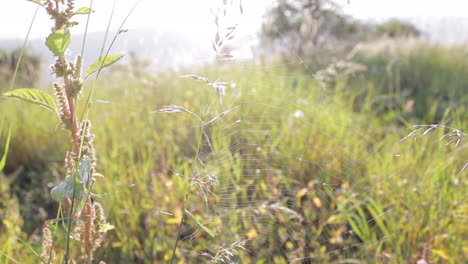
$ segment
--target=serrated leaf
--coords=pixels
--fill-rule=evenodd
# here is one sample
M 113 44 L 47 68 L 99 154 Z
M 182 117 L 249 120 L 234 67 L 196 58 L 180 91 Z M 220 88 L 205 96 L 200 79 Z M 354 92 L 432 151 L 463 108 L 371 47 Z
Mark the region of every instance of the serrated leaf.
M 90 174 L 91 170 L 91 161 L 85 154 L 80 161 L 79 166 L 77 172 L 74 176 L 69 176 L 62 182 L 51 190 L 51 196 L 56 200 L 60 201 L 64 198 L 70 198 L 79 199 L 83 198 L 89 187 L 91 180 Z
M 87 69 L 86 73 L 85 78 L 87 78 L 92 74 L 116 62 L 124 56 L 126 55 L 122 54 L 116 54 L 114 55 L 109 55 L 102 57 L 97 60 Z
M 199 219 L 198 219 L 191 213 L 187 210 L 185 208 L 185 213 L 202 229 L 212 237 L 214 238 L 216 235 L 216 233 L 212 230 L 201 223 Z
M 42 2 L 39 0 L 27 0 L 27 1 L 35 3 L 41 5 L 39 6 L 43 6 Z
M 2 96 L 21 100 L 30 103 L 39 105 L 52 111 L 56 112 L 57 107 L 54 99 L 48 94 L 38 89 L 26 88 L 16 89 L 2 94 Z
M 49 35 L 46 40 L 46 45 L 49 49 L 49 50 L 53 52 L 55 56 L 62 57 L 64 57 L 63 56 L 71 41 L 71 35 L 69 31 L 67 30 L 62 29 L 54 32 Z
M 77 14 L 89 14 L 95 12 L 94 10 L 88 7 L 82 7 L 78 9 L 74 12 L 75 16 Z

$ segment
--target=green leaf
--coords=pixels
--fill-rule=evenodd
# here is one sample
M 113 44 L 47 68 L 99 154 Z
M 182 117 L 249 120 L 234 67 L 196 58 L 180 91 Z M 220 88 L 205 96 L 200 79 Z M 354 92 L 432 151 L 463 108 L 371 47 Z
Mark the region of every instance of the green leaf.
M 185 208 L 185 213 L 202 229 L 212 237 L 214 238 L 216 235 L 216 233 L 214 231 L 207 227 L 202 224 L 199 219 L 198 219 L 191 213 L 187 210 Z
M 4 168 L 6 164 L 7 154 L 8 156 L 9 147 L 11 136 L 11 127 L 10 125 L 9 130 L 5 145 L 4 153 L 1 160 L 0 161 L 0 172 L 3 171 Z
M 46 40 L 46 45 L 49 49 L 49 50 L 53 52 L 55 56 L 62 57 L 64 57 L 63 56 L 71 41 L 71 35 L 69 31 L 67 30 L 62 29 L 54 32 L 49 35 Z
M 90 172 L 91 170 L 91 161 L 85 154 L 80 161 L 79 166 L 77 172 L 74 176 L 69 176 L 62 182 L 51 190 L 51 196 L 56 200 L 60 201 L 64 198 L 80 199 L 84 196 L 87 191 L 91 182 Z
M 0 96 L 2 96 L 21 100 L 30 103 L 39 105 L 48 109 L 52 111 L 56 112 L 57 107 L 55 102 L 53 98 L 48 94 L 38 89 L 26 88 L 19 88 L 21 89 L 16 89 L 5 93 Z
M 80 199 L 84 196 L 85 192 L 84 190 L 84 186 L 78 179 L 73 176 L 69 176 L 63 181 L 52 189 L 51 191 L 51 195 L 55 200 L 60 201 L 64 198 Z
M 82 7 L 78 9 L 74 12 L 75 16 L 77 14 L 89 14 L 95 12 L 93 9 L 86 7 Z
M 41 6 L 43 6 L 42 2 L 39 0 L 26 0 L 34 3 L 35 3 Z
M 116 54 L 114 55 L 109 55 L 102 57 L 97 60 L 87 69 L 86 73 L 85 78 L 87 78 L 92 74 L 95 72 L 99 71 L 104 68 L 116 62 L 124 56 L 124 54 Z

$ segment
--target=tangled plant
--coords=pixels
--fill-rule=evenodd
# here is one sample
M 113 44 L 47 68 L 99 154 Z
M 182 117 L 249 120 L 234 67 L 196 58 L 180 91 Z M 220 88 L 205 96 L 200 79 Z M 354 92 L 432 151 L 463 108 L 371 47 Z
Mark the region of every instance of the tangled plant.
M 45 44 L 55 57 L 55 61 L 50 67 L 57 80 L 53 84 L 55 99 L 50 95 L 38 89 L 23 88 L 6 92 L 1 96 L 17 99 L 41 106 L 55 113 L 66 130 L 70 132 L 72 145 L 65 156 L 64 166 L 66 170 L 65 179 L 51 190 L 51 196 L 62 203 L 60 208 L 67 208 L 66 212 L 59 212 L 67 217 L 56 219 L 48 223 L 63 223 L 66 231 L 66 241 L 65 252 L 58 252 L 58 246 L 54 245 L 53 234 L 57 226 L 51 228 L 53 224 L 47 224 L 43 229 L 43 238 L 41 259 L 43 263 L 77 263 L 92 263 L 94 259 L 93 252 L 100 246 L 106 232 L 114 227 L 107 223 L 102 205 L 94 199 L 95 195 L 91 192 L 96 176 L 101 175 L 96 172 L 96 156 L 94 146 L 94 136 L 91 131 L 91 121 L 86 119 L 79 121 L 76 112 L 76 104 L 83 88 L 82 69 L 83 62 L 82 55 L 78 55 L 72 62 L 66 57 L 67 49 L 71 41 L 71 35 L 69 29 L 79 23 L 72 20 L 75 15 L 85 14 L 89 15 L 94 11 L 89 7 L 74 8 L 74 0 L 33 0 L 33 2 L 44 8 L 54 22 L 51 34 L 47 37 Z M 119 60 L 123 55 L 107 55 L 96 60 L 86 71 L 85 78 Z M 82 254 L 74 259 L 70 255 L 70 238 L 78 239 Z M 89 99 L 85 106 L 88 110 Z

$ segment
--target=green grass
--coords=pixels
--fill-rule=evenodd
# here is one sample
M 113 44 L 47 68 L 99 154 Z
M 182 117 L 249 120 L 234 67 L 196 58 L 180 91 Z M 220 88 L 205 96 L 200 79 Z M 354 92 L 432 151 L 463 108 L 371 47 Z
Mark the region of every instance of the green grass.
M 300 69 L 277 69 L 267 75 L 257 72 L 241 71 L 240 64 L 207 67 L 193 72 L 155 74 L 129 78 L 129 72 L 110 72 L 96 85 L 95 98 L 111 102 L 96 102 L 91 105 L 90 114 L 96 139 L 95 145 L 98 155 L 98 171 L 104 175 L 92 191 L 100 194 L 110 223 L 116 226 L 95 254 L 96 259 L 102 259 L 109 263 L 166 263 L 170 260 L 185 197 L 186 182 L 172 171 L 190 176 L 195 167 L 199 136 L 198 121 L 187 114 L 156 114 L 151 112 L 169 104 L 181 105 L 197 113 L 214 113 L 221 110 L 214 105 L 208 112 L 207 107 L 218 99 L 216 93 L 202 82 L 177 77 L 184 74 L 196 74 L 214 80 L 221 76 L 223 80 L 233 80 L 244 96 L 255 87 L 260 102 L 283 118 L 278 130 L 276 148 L 287 154 L 297 154 L 289 149 L 309 145 L 332 149 L 334 153 L 311 148 L 305 153 L 308 160 L 328 160 L 325 177 L 347 173 L 349 177 L 338 192 L 315 184 L 317 172 L 315 166 L 301 166 L 291 160 L 284 163 L 296 170 L 290 183 L 311 184 L 323 194 L 317 197 L 325 203 L 319 210 L 304 205 L 296 209 L 309 218 L 326 219 L 325 223 L 310 227 L 317 240 L 343 226 L 354 229 L 354 240 L 346 240 L 337 247 L 355 246 L 361 240 L 368 243 L 359 244 L 356 250 L 343 250 L 340 257 L 324 253 L 321 246 L 332 247 L 332 241 L 324 242 L 311 253 L 319 264 L 347 258 L 377 263 L 377 255 L 390 254 L 397 263 L 414 263 L 421 258 L 425 247 L 430 249 L 430 259 L 436 263 L 461 263 L 467 251 L 463 236 L 466 232 L 466 171 L 457 175 L 466 162 L 467 144 L 463 141 L 458 147 L 443 146 L 444 142 L 437 141 L 445 131 L 435 131 L 413 143 L 412 139 L 399 143 L 411 130 L 404 124 L 422 124 L 434 121 L 467 132 L 466 96 L 463 92 L 468 83 L 465 65 L 454 50 L 427 46 L 402 57 L 402 63 L 387 68 L 391 60 L 386 54 L 380 53 L 360 58 L 371 70 L 337 82 L 327 88 L 328 99 L 323 103 L 321 86 L 311 78 L 300 77 L 295 80 L 273 76 L 304 76 Z M 39 231 L 44 220 L 56 217 L 57 206 L 49 196 L 49 189 L 56 184 L 58 176 L 63 175 L 62 158 L 65 150 L 70 148 L 68 132 L 58 127 L 59 122 L 43 109 L 1 99 L 1 117 L 14 123 L 7 168 L 0 178 L 0 241 L 7 241 L 0 246 L 0 263 L 37 263 L 38 259 L 28 245 L 40 252 Z M 177 251 L 178 264 L 205 260 L 192 251 L 207 251 L 214 255 L 218 249 L 218 243 L 202 234 L 190 242 L 182 241 Z M 260 242 L 247 245 L 252 254 L 239 249 L 244 263 L 282 263 L 275 249 L 263 246 Z M 283 101 L 288 92 L 308 102 L 301 108 L 310 115 L 301 123 L 301 131 L 297 134 L 288 124 L 288 115 L 295 110 L 294 104 Z M 188 208 L 205 223 L 210 220 L 203 213 L 204 203 L 193 188 L 189 188 Z M 397 99 L 397 107 L 385 105 L 388 101 L 376 99 L 383 95 Z M 55 238 L 58 246 L 63 242 L 66 232 L 58 228 Z M 222 120 L 209 131 L 213 135 L 222 133 Z M 350 173 L 344 165 L 355 161 L 359 170 Z M 224 229 L 219 235 L 221 240 L 238 231 Z M 196 224 L 189 219 L 182 232 L 190 232 Z M 416 100 L 415 108 L 405 111 L 404 106 L 410 100 Z M 257 192 L 266 192 L 279 186 L 260 186 Z M 232 102 L 232 90 L 228 90 L 228 96 L 223 99 L 227 106 Z M 80 246 L 71 244 L 72 254 L 80 254 Z M 231 144 L 227 138 L 216 147 L 222 149 Z M 409 96 L 400 97 L 404 87 L 411 89 Z M 268 233 L 262 239 L 275 240 L 275 233 Z M 262 224 L 249 222 L 260 230 Z M 303 198 L 310 203 L 312 196 Z M 212 228 L 217 223 L 206 223 Z M 252 64 L 243 66 L 259 67 Z

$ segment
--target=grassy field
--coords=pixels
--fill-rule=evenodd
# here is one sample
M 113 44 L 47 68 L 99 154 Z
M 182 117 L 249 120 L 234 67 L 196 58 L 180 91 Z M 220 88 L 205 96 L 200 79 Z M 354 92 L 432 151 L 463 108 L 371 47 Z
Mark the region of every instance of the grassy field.
M 116 227 L 108 233 L 94 258 L 109 263 L 169 263 L 177 235 L 181 238 L 176 253 L 176 263 L 214 263 L 233 252 L 232 263 L 283 263 L 296 258 L 296 263 L 415 263 L 423 258 L 429 263 L 462 263 L 468 253 L 466 242 L 467 188 L 465 164 L 467 155 L 466 141 L 445 146 L 453 137 L 439 139 L 452 130 L 437 128 L 414 141 L 424 130 L 400 143 L 414 128 L 409 125 L 438 124 L 468 132 L 467 96 L 468 68 L 467 47 L 442 47 L 409 42 L 404 49 L 388 42 L 365 47 L 354 56 L 356 61 L 366 66 L 367 70 L 320 84 L 300 65 L 270 67 L 281 63 L 223 62 L 197 69 L 187 69 L 179 72 L 151 74 L 138 71 L 130 67 L 107 71 L 98 83 L 90 114 L 98 157 L 98 171 L 105 176 L 98 179 L 93 190 L 104 207 L 109 222 Z M 49 192 L 64 176 L 62 156 L 70 146 L 69 135 L 46 110 L 1 98 L 1 117 L 11 124 L 13 132 L 6 168 L 0 178 L 0 263 L 40 263 L 42 225 L 56 223 L 58 203 L 51 199 Z M 258 146 L 267 146 L 257 157 L 272 159 L 267 168 L 275 172 L 248 179 L 248 171 L 259 167 L 240 158 L 255 151 Z M 236 83 L 221 97 L 202 81 L 178 77 L 187 73 Z M 167 105 L 179 105 L 197 114 L 206 122 L 224 111 L 240 106 L 201 129 L 199 120 L 189 113 L 154 113 Z M 195 180 L 195 168 L 202 175 L 208 167 L 217 173 L 218 186 Z M 55 225 L 54 246 L 63 249 L 65 233 L 62 225 Z M 183 226 L 178 230 L 185 209 L 194 214 L 194 219 L 185 217 Z M 72 242 L 72 255 L 82 254 L 78 242 Z M 268 130 L 267 135 L 249 134 L 251 130 Z M 236 139 L 245 139 L 241 148 L 233 148 Z M 231 127 L 237 119 L 245 121 L 235 129 Z M 202 226 L 216 233 L 213 238 Z M 281 158 L 268 153 L 282 153 Z M 190 180 L 175 174 L 186 175 Z

